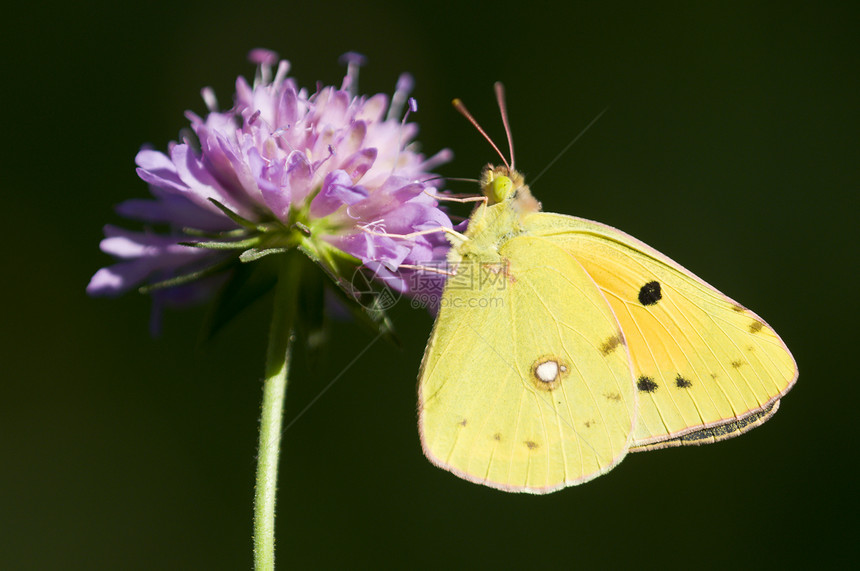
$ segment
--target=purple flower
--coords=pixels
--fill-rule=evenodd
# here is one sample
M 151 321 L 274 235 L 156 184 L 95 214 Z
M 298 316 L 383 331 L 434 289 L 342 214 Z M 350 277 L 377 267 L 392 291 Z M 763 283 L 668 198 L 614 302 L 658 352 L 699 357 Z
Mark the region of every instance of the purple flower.
M 202 90 L 210 111 L 204 118 L 187 112 L 193 135 L 169 145 L 166 153 L 144 148 L 136 157 L 138 176 L 148 183 L 153 198 L 128 200 L 116 208 L 121 215 L 162 231 L 129 231 L 107 225 L 101 249 L 119 261 L 96 272 L 86 290 L 94 296 L 115 296 L 137 287 L 158 284 L 172 288 L 152 290 L 167 300 L 186 302 L 204 299 L 225 280 L 223 270 L 238 261 L 251 261 L 268 254 L 299 248 L 336 278 L 344 260 L 369 268 L 390 287 L 410 295 L 429 290 L 441 291 L 442 274 L 422 273 L 421 280 L 409 279 L 415 271 L 400 266 L 431 266 L 444 261 L 448 245 L 443 231 L 405 239 L 384 234 L 406 234 L 441 227 L 452 228 L 448 216 L 439 208 L 430 170 L 452 157 L 447 149 L 426 160 L 411 143 L 418 129 L 400 114 L 413 82 L 408 75 L 401 76 L 391 103 L 383 93 L 368 97 L 356 95 L 359 55 L 347 53 L 348 71 L 341 87 L 324 86 L 311 95 L 288 77 L 289 63 L 266 50 L 253 50 L 249 58 L 259 66 L 253 85 L 238 77 L 234 106 L 221 113 L 211 89 Z

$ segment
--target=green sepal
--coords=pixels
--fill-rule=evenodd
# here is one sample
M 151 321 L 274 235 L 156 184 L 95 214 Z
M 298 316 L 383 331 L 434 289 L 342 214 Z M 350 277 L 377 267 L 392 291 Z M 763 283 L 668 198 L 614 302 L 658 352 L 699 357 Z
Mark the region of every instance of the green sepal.
M 181 230 L 184 234 L 193 237 L 199 237 L 215 239 L 221 239 L 240 238 L 245 236 L 248 234 L 247 230 L 243 228 L 239 228 L 232 230 L 220 232 L 210 232 L 190 227 L 185 227 Z
M 275 247 L 273 248 L 266 248 L 262 249 L 254 248 L 249 249 L 239 255 L 239 260 L 243 263 L 247 263 L 255 261 L 272 254 L 280 254 L 288 252 L 291 248 L 283 247 Z
M 203 269 L 142 286 L 138 288 L 139 293 L 144 294 L 149 294 L 157 290 L 183 285 L 224 271 L 235 263 L 235 259 L 231 258 L 214 264 Z
M 212 198 L 207 199 L 227 216 L 237 224 L 249 230 L 258 230 L 258 224 L 246 219 L 233 211 L 220 202 Z
M 230 242 L 231 241 L 212 241 L 190 242 L 178 242 L 179 245 L 204 249 L 221 250 L 246 250 L 253 249 L 260 241 L 260 236 L 254 237 L 243 240 Z

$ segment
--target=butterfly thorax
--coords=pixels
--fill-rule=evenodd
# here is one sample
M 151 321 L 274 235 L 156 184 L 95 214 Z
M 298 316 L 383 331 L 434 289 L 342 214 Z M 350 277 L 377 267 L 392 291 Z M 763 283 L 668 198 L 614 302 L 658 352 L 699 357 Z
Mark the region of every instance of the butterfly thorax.
M 478 206 L 471 216 L 465 235 L 469 240 L 454 244 L 449 254 L 449 262 L 456 267 L 463 260 L 491 264 L 503 262 L 499 252 L 502 245 L 512 238 L 523 233 L 522 220 L 526 215 L 540 210 L 540 203 L 534 198 L 520 173 L 506 166 L 498 166 L 486 165 L 481 178 L 482 193 L 487 197 L 487 202 Z

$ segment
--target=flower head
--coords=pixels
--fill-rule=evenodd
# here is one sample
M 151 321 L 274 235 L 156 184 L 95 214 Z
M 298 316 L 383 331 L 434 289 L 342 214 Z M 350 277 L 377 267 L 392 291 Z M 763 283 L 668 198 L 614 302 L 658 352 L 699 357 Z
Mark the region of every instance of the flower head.
M 210 111 L 204 118 L 188 112 L 192 134 L 168 146 L 167 153 L 145 148 L 137 154 L 138 176 L 148 183 L 153 198 L 126 200 L 116 210 L 123 216 L 163 230 L 131 231 L 107 225 L 101 249 L 120 261 L 97 271 L 86 290 L 92 295 L 118 295 L 133 288 L 157 284 L 174 287 L 153 291 L 166 300 L 192 301 L 206 298 L 225 278 L 224 268 L 297 247 L 337 278 L 343 263 L 368 266 L 389 286 L 407 294 L 415 293 L 409 270 L 396 272 L 399 266 L 421 266 L 444 260 L 448 245 L 442 232 L 418 235 L 405 239 L 395 236 L 452 225 L 448 217 L 438 206 L 430 170 L 451 158 L 447 149 L 427 159 L 413 148 L 417 127 L 401 115 L 413 82 L 408 75 L 401 76 L 391 102 L 384 93 L 368 97 L 356 95 L 359 55 L 347 54 L 348 71 L 341 87 L 325 86 L 310 94 L 288 77 L 289 63 L 266 50 L 253 50 L 249 57 L 259 66 L 253 85 L 238 77 L 233 108 L 220 112 L 212 90 L 203 89 L 203 97 Z M 444 279 L 430 274 L 420 287 L 427 287 L 427 281 Z

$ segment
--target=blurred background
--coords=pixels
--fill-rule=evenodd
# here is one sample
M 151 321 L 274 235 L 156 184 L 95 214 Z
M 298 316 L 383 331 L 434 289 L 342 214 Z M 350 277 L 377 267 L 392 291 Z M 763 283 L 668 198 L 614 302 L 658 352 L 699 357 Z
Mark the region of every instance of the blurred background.
M 472 177 L 497 156 L 449 103 L 460 96 L 499 144 L 505 144 L 491 83 L 505 82 L 519 168 L 532 178 L 605 107 L 608 112 L 532 188 L 547 210 L 577 215 L 616 226 L 663 251 L 766 319 L 782 336 L 800 364 L 800 379 L 772 421 L 740 438 L 709 446 L 632 455 L 606 477 L 544 497 L 510 495 L 464 482 L 424 460 L 416 428 L 416 377 L 432 318 L 402 302 L 392 312 L 403 348 L 373 340 L 357 323 L 336 323 L 327 353 L 317 360 L 297 354 L 287 397 L 286 420 L 296 417 L 338 374 L 343 376 L 285 433 L 280 482 L 277 558 L 282 568 L 662 566 L 666 568 L 838 564 L 856 552 L 857 375 L 850 348 L 857 342 L 858 18 L 852 3 L 572 3 L 568 7 L 534 2 L 291 2 L 157 1 L 126 5 L 87 0 L 37 3 L 3 19 L 5 133 L 2 153 L 6 236 L 0 403 L 0 568 L 9 569 L 250 569 L 251 510 L 268 300 L 262 300 L 210 342 L 200 343 L 205 308 L 167 313 L 160 338 L 148 335 L 149 299 L 133 293 L 117 300 L 87 299 L 84 289 L 92 274 L 111 259 L 97 250 L 104 223 L 121 223 L 112 205 L 148 192 L 134 172 L 133 157 L 145 142 L 163 150 L 187 124 L 183 111 L 206 112 L 199 91 L 209 85 L 228 108 L 236 75 L 254 76 L 246 52 L 264 46 L 291 60 L 299 84 L 341 83 L 340 54 L 353 49 L 368 56 L 359 82 L 362 93 L 392 92 L 399 72 L 415 75 L 423 150 L 453 149 L 456 159 L 439 170 L 449 177 Z M 451 183 L 457 193 L 477 190 L 467 183 Z

